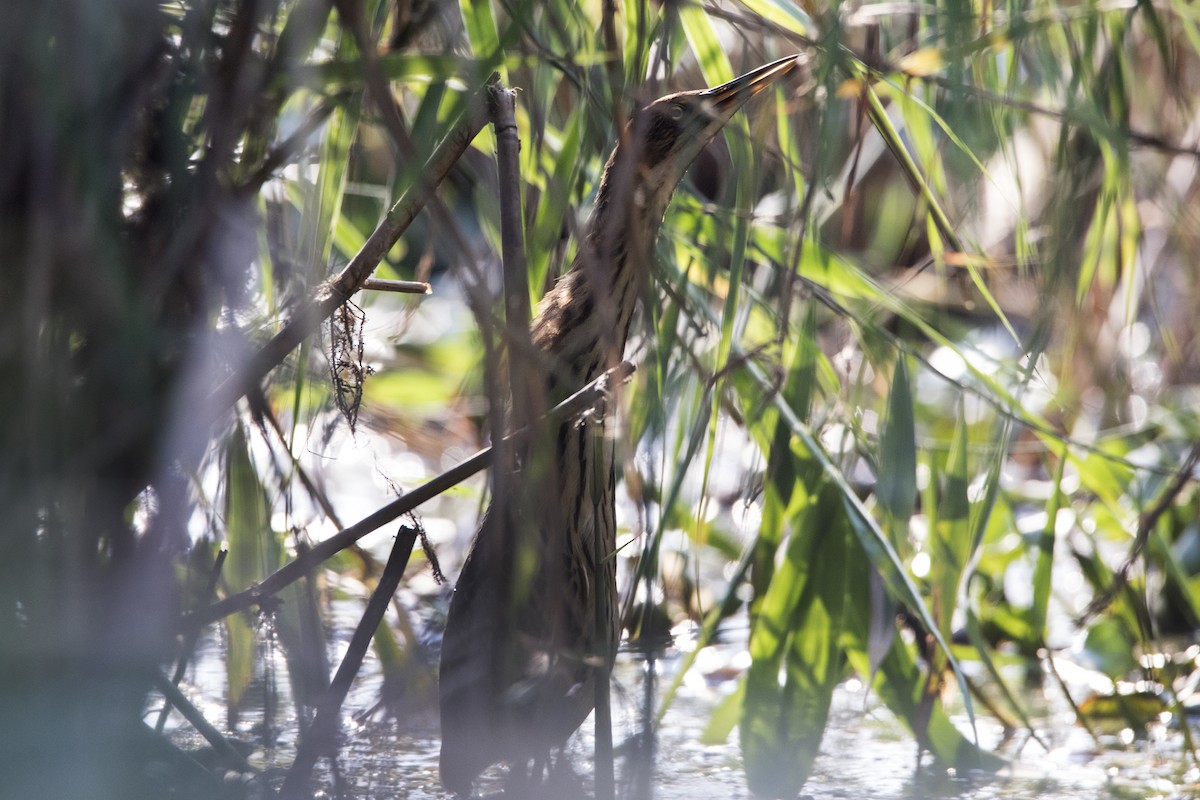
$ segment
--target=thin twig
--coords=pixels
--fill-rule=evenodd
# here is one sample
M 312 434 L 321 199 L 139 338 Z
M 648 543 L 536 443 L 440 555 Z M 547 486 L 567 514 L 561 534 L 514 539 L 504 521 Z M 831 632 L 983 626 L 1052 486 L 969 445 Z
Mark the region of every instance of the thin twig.
M 369 278 L 363 284 L 362 288 L 368 290 L 399 293 L 429 294 L 433 291 L 429 283 L 421 281 L 389 280 Z
M 188 662 L 199 638 L 200 629 L 195 629 L 185 636 L 171 681 L 172 685 L 177 685 L 182 680 Z M 215 593 L 218 580 L 229 551 L 223 546 L 218 552 L 210 572 L 208 581 L 201 599 L 202 603 L 209 603 Z M 170 699 L 165 697 L 165 701 L 158 718 L 155 728 L 155 733 L 162 734 L 166 722 L 173 704 Z
M 303 120 L 292 133 L 267 153 L 261 164 L 247 180 L 238 187 L 242 194 L 249 195 L 258 192 L 267 181 L 274 176 L 277 171 L 302 151 L 311 136 L 322 126 L 337 104 L 333 98 L 327 98 L 311 109 Z
M 1150 535 L 1161 516 L 1166 512 L 1183 489 L 1193 478 L 1193 474 L 1200 457 L 1200 442 L 1195 442 L 1172 482 L 1151 508 L 1140 517 L 1133 546 L 1120 567 L 1115 573 L 1109 586 L 1099 595 L 1094 598 L 1074 622 L 1080 627 L 1084 627 L 1107 608 L 1126 586 L 1130 573 L 1147 546 Z
M 1077 721 L 1087 732 L 1095 743 L 1099 746 L 1100 738 L 1097 732 L 1072 696 L 1070 690 L 1058 669 L 1051 651 L 1046 647 L 1039 654 L 1044 653 L 1043 660 L 1045 665 L 1057 684 L 1065 699 L 1071 707 Z
M 310 797 L 308 785 L 312 767 L 321 755 L 334 753 L 337 745 L 338 722 L 341 709 L 350 687 L 361 666 L 365 654 L 403 575 L 418 534 L 416 529 L 402 525 L 397 535 L 388 561 L 348 646 L 347 652 L 328 690 L 319 702 L 312 724 L 304 734 L 295 759 L 280 790 L 281 799 Z
M 179 627 L 185 631 L 214 622 L 236 612 L 249 609 L 307 574 L 318 565 L 371 532 L 405 514 L 485 468 L 491 463 L 493 448 L 488 447 L 410 492 L 382 507 L 353 525 L 314 545 L 311 549 L 250 588 L 183 618 Z M 610 385 L 622 383 L 632 375 L 634 367 L 627 362 L 622 362 L 566 399 L 547 414 L 539 424 L 556 426 L 590 408 L 605 397 Z M 509 442 L 524 441 L 530 434 L 530 429 L 522 429 L 505 438 Z
M 253 773 L 257 772 L 229 742 L 204 716 L 171 681 L 161 674 L 156 673 L 154 679 L 155 686 L 168 702 L 172 704 L 225 761 L 229 765 L 245 773 Z
M 286 435 L 276 415 L 268 402 L 261 387 L 253 387 L 248 397 L 253 414 L 263 419 L 274 433 L 287 456 L 290 467 L 301 482 L 310 497 L 329 521 L 339 528 L 343 527 L 342 523 L 326 493 L 302 465 L 292 452 L 292 444 L 288 435 Z M 281 481 L 290 481 L 290 478 L 286 478 L 281 474 Z M 263 436 L 267 436 L 264 429 Z

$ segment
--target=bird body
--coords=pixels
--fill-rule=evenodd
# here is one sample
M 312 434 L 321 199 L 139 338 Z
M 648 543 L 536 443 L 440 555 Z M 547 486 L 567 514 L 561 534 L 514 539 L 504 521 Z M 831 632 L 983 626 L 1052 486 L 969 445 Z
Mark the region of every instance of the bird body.
M 510 491 L 487 512 L 456 585 L 447 622 L 440 668 L 442 730 L 441 777 L 448 790 L 469 794 L 475 776 L 497 761 L 526 762 L 562 745 L 594 708 L 596 665 L 611 666 L 619 639 L 615 574 L 614 457 L 611 439 L 602 436 L 602 425 L 567 422 L 544 438 L 540 454 L 526 447 L 507 465 Z M 670 198 L 689 164 L 746 100 L 795 67 L 795 57 L 776 61 L 716 88 L 668 95 L 639 110 L 606 164 L 585 234 L 571 267 L 542 300 L 530 334 L 541 372 L 538 381 L 548 403 L 557 402 L 614 366 L 622 356 L 636 302 L 649 271 L 654 243 Z

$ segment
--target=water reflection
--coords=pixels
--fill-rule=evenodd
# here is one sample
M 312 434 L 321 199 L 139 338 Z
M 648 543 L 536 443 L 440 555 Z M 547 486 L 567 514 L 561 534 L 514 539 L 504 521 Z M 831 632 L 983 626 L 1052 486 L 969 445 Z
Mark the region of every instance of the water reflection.
M 1181 732 L 1159 723 L 1143 736 L 1101 733 L 1099 743 L 1071 721 L 1070 710 L 1057 691 L 1031 690 L 1025 700 L 1034 710 L 1038 741 L 1025 733 L 1004 738 L 1004 729 L 987 718 L 977 720 L 982 745 L 996 750 L 1011 762 L 1000 774 L 957 774 L 918 754 L 911 733 L 855 679 L 837 689 L 816 768 L 802 795 L 813 798 L 870 798 L 877 800 L 1028 798 L 1071 800 L 1081 797 L 1200 798 L 1200 771 L 1185 762 Z M 635 800 L 678 800 L 748 798 L 735 733 L 721 744 L 700 742 L 718 704 L 736 685 L 736 665 L 744 662 L 744 643 L 727 640 L 709 648 L 694 675 L 683 683 L 659 726 L 653 726 L 663 688 L 672 682 L 683 661 L 679 650 L 622 653 L 614 674 L 613 713 L 617 760 L 617 797 Z M 369 657 L 346 703 L 343 721 L 343 746 L 336 768 L 323 760 L 315 775 L 325 797 L 445 800 L 437 773 L 438 735 L 434 706 L 408 705 L 401 718 L 360 714 L 376 705 L 384 684 L 378 662 Z M 251 692 L 262 700 L 249 704 L 230 733 L 245 746 L 250 762 L 269 776 L 287 769 L 294 755 L 296 722 L 281 657 L 271 648 L 264 649 L 263 674 Z M 210 635 L 205 641 L 183 687 L 210 719 L 220 719 L 223 682 L 220 642 Z M 568 756 L 585 792 L 590 792 L 592 732 L 590 720 L 568 745 Z M 167 725 L 177 743 L 191 751 L 200 751 L 204 744 L 174 712 Z M 495 767 L 478 785 L 483 796 L 504 796 L 504 770 Z M 950 701 L 948 707 L 961 729 L 969 729 L 965 712 Z

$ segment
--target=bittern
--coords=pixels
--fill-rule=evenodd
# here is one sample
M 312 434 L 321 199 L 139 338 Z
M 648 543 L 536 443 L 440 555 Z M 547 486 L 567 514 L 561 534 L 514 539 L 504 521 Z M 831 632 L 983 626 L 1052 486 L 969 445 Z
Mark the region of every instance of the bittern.
M 528 447 L 514 457 L 513 490 L 486 513 L 453 593 L 443 644 L 440 671 L 442 742 L 440 769 L 444 786 L 465 795 L 481 771 L 500 760 L 523 766 L 562 745 L 593 710 L 597 664 L 611 667 L 619 638 L 615 573 L 614 466 L 611 442 L 597 439 L 586 424 L 566 423 L 550 436 L 549 468 L 531 469 Z M 670 199 L 688 166 L 744 103 L 796 67 L 796 56 L 768 64 L 718 87 L 667 95 L 638 110 L 606 164 L 586 230 L 570 269 L 543 298 L 530 332 L 543 369 L 538 378 L 549 402 L 556 402 L 593 380 L 621 360 L 637 298 L 648 275 L 654 243 Z M 537 563 L 511 551 L 514 527 L 530 527 Z M 523 585 L 504 589 L 516 575 Z

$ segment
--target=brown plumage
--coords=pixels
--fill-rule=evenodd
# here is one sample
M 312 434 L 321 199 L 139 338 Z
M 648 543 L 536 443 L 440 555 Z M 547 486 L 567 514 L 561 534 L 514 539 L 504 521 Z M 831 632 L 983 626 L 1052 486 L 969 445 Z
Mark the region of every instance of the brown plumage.
M 440 673 L 442 729 L 441 776 L 446 788 L 466 794 L 478 773 L 499 760 L 523 764 L 560 746 L 593 710 L 596 664 L 612 664 L 619 638 L 615 576 L 614 468 L 611 441 L 603 436 L 602 425 L 568 422 L 536 447 L 515 454 L 513 473 L 500 483 L 512 488 L 486 515 L 461 573 L 451 605 L 443 646 Z M 639 110 L 606 164 L 583 241 L 570 269 L 544 298 L 530 332 L 544 371 L 541 378 L 547 404 L 556 403 L 616 364 L 622 356 L 636 302 L 649 270 L 654 242 L 671 195 L 694 158 L 749 98 L 794 69 L 795 57 L 776 61 L 716 88 L 668 95 Z

